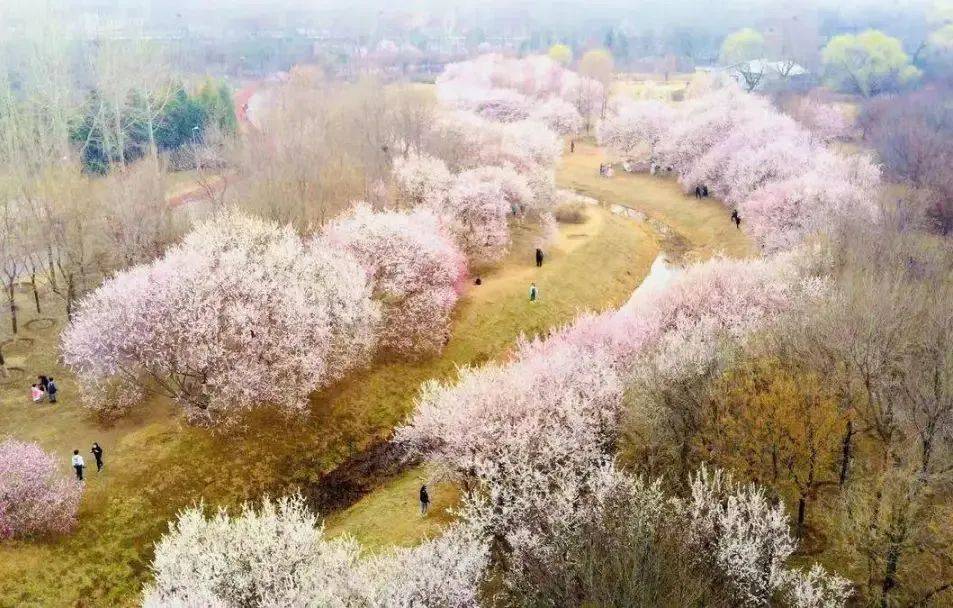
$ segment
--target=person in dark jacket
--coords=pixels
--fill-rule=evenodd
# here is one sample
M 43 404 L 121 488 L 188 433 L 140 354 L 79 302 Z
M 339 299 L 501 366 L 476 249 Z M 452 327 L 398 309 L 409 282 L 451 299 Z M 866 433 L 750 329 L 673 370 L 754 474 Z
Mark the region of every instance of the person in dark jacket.
M 57 399 L 58 388 L 55 383 L 53 378 L 51 376 L 47 382 L 47 386 L 46 390 L 48 395 L 49 403 L 56 403 Z
M 91 453 L 93 454 L 97 467 L 97 472 L 101 472 L 104 466 L 103 461 L 103 450 L 98 443 L 94 442 L 91 449 Z
M 421 515 L 426 516 L 428 512 L 430 501 L 428 490 L 426 485 L 422 485 L 419 492 L 419 498 L 421 511 Z
M 702 191 L 701 186 L 696 186 L 695 191 L 695 198 L 699 200 L 702 196 Z
M 737 210 L 733 210 L 731 217 L 731 220 L 735 223 L 737 228 L 740 229 L 741 218 L 740 217 Z
M 536 265 L 537 267 L 541 267 L 543 263 L 544 256 L 543 251 L 539 248 L 537 248 L 535 254 Z
M 707 187 L 707 185 L 702 185 L 701 188 L 701 194 L 703 198 L 707 198 L 709 195 L 709 191 Z

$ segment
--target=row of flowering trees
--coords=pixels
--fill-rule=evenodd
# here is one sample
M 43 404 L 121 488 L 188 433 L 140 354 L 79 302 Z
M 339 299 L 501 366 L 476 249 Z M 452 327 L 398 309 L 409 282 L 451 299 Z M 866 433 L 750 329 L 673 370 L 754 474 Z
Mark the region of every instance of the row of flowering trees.
M 707 605 L 768 607 L 780 599 L 783 604 L 805 608 L 843 607 L 849 595 L 848 583 L 817 565 L 805 570 L 788 565 L 798 542 L 791 536 L 783 506 L 773 505 L 758 486 L 737 483 L 726 473 L 702 469 L 692 476 L 688 494 L 682 498 L 664 493 L 660 479 L 653 482 L 630 476 L 602 458 L 581 469 L 576 461 L 551 460 L 549 469 L 532 474 L 529 461 L 510 461 L 519 466 L 464 497 L 459 520 L 440 537 L 409 549 L 395 549 L 368 556 L 351 537 L 326 538 L 317 518 L 298 497 L 263 501 L 259 509 L 247 504 L 237 517 L 221 510 L 207 518 L 201 505 L 182 512 L 156 547 L 152 583 L 144 590 L 143 605 L 149 608 L 202 605 L 223 607 L 280 606 L 291 608 L 319 605 L 346 607 L 433 606 L 476 607 L 482 597 L 508 605 L 582 605 L 589 601 L 614 598 L 623 606 L 672 593 L 671 587 L 688 590 Z M 490 559 L 493 543 L 509 551 L 504 571 L 493 570 Z
M 832 223 L 833 218 L 846 215 L 863 221 L 875 218 L 874 193 L 879 183 L 879 169 L 864 155 L 845 156 L 832 151 L 825 145 L 831 134 L 808 131 L 791 118 L 777 111 L 765 99 L 728 87 L 675 106 L 652 101 L 623 103 L 615 115 L 600 125 L 599 134 L 601 143 L 627 157 L 643 156 L 656 165 L 676 172 L 686 191 L 702 186 L 740 212 L 747 230 L 767 252 L 790 249 L 807 235 Z
M 162 393 L 179 402 L 194 420 L 210 423 L 226 419 L 243 410 L 267 403 L 295 412 L 305 408 L 310 393 L 343 377 L 348 371 L 367 362 L 379 347 L 403 355 L 438 352 L 443 346 L 465 265 L 434 216 L 425 212 L 376 214 L 361 208 L 329 226 L 325 232 L 306 242 L 289 228 L 227 210 L 198 227 L 157 261 L 116 274 L 82 301 L 73 324 L 62 335 L 63 356 L 82 384 L 85 401 L 100 412 L 120 413 L 151 393 Z
M 555 163 L 562 150 L 557 135 L 538 121 L 495 122 L 461 110 L 443 112 L 416 150 L 396 159 L 392 173 L 397 199 L 380 212 L 361 202 L 306 241 L 289 228 L 226 210 L 197 228 L 157 260 L 118 273 L 81 302 L 74 323 L 63 333 L 63 358 L 79 378 L 86 401 L 100 412 L 121 413 L 150 393 L 163 393 L 180 403 L 194 420 L 212 423 L 261 404 L 274 404 L 292 412 L 303 410 L 311 393 L 333 383 L 380 352 L 401 357 L 437 354 L 449 338 L 451 312 L 461 291 L 467 268 L 498 263 L 510 248 L 510 223 L 515 217 L 551 224 Z
M 363 554 L 358 544 L 348 537 L 327 539 L 318 521 L 299 496 L 274 501 L 266 499 L 258 509 L 248 505 L 235 517 L 221 510 L 208 519 L 200 506 L 184 511 L 170 527 L 170 532 L 157 544 L 153 566 L 155 581 L 146 588 L 142 604 L 148 608 L 170 608 L 174 606 L 212 606 L 221 608 L 264 607 L 302 608 L 309 606 L 360 607 L 423 606 L 476 606 L 480 582 L 488 559 L 488 543 L 462 526 L 451 527 L 442 537 L 410 549 L 396 549 L 370 556 Z
M 778 600 L 793 606 L 842 607 L 850 593 L 847 582 L 817 566 L 803 572 L 787 564 L 796 547 L 783 506 L 770 503 L 762 489 L 737 484 L 721 473 L 695 473 L 687 498 L 666 497 L 659 482 L 649 483 L 617 469 L 613 462 L 622 435 L 623 419 L 635 415 L 657 429 L 683 427 L 680 437 L 689 437 L 694 413 L 681 408 L 676 391 L 715 374 L 724 363 L 724 353 L 781 315 L 793 313 L 827 296 L 823 265 L 812 251 L 800 248 L 797 252 L 744 261 L 715 260 L 687 269 L 665 288 L 633 299 L 619 311 L 584 316 L 545 340 L 523 342 L 513 362 L 462 370 L 457 382 L 425 384 L 412 417 L 397 431 L 396 440 L 454 476 L 467 491 L 461 519 L 488 537 L 506 554 L 499 581 L 510 598 L 542 598 L 558 606 L 602 599 L 606 602 L 638 603 L 648 597 L 634 592 L 661 583 L 630 579 L 632 571 L 644 571 L 649 557 L 626 565 L 602 557 L 632 554 L 634 545 L 682 577 L 681 583 L 719 590 L 694 601 L 764 607 Z M 601 140 L 630 158 L 644 152 L 655 162 L 676 171 L 687 189 L 701 184 L 740 208 L 753 232 L 769 252 L 794 248 L 817 226 L 817 215 L 844 211 L 870 217 L 869 195 L 878 177 L 869 161 L 843 159 L 826 150 L 822 142 L 760 101 L 727 90 L 677 109 L 653 102 L 627 105 L 600 127 Z M 475 75 L 448 73 L 448 81 L 467 81 L 477 90 L 505 89 L 542 99 L 535 77 L 494 77 L 499 61 L 484 61 Z M 669 392 L 665 407 L 633 412 L 625 394 L 634 391 Z M 781 204 L 764 198 L 780 187 L 800 188 Z M 460 107 L 480 96 L 462 88 L 452 100 Z M 794 179 L 824 186 L 805 192 Z M 805 202 L 790 200 L 794 195 L 811 198 Z M 509 109 L 500 121 L 514 121 Z M 615 581 L 607 573 L 624 571 Z M 483 105 L 474 110 L 492 115 Z M 666 546 L 659 538 L 675 539 Z
M 725 482 L 720 475 L 698 474 L 690 503 L 666 502 L 656 488 L 616 469 L 612 463 L 621 435 L 626 389 L 650 385 L 663 389 L 711 373 L 720 363 L 719 354 L 726 344 L 737 344 L 776 316 L 797 310 L 825 295 L 826 287 L 809 256 L 790 253 L 767 260 L 733 261 L 719 259 L 688 269 L 666 289 L 635 300 L 618 311 L 583 318 L 546 340 L 523 343 L 514 362 L 463 370 L 457 383 L 428 382 L 407 425 L 398 430 L 396 440 L 455 476 L 469 492 L 465 518 L 508 549 L 506 582 L 513 594 L 529 593 L 548 580 L 573 581 L 595 556 L 570 543 L 585 543 L 585 537 L 611 538 L 615 543 L 633 542 L 628 536 L 618 537 L 617 520 L 600 510 L 607 505 L 622 510 L 627 522 L 646 535 L 647 519 L 679 536 L 683 546 L 705 547 L 703 551 L 688 551 L 717 570 L 721 588 L 742 605 L 765 606 L 780 593 L 796 606 L 841 606 L 847 593 L 845 582 L 816 568 L 805 574 L 784 565 L 794 549 L 783 507 L 769 505 L 761 490 Z M 557 606 L 590 592 L 557 586 L 549 589 Z M 637 412 L 663 425 L 679 424 L 681 411 Z M 699 513 L 715 518 L 705 523 Z
M 569 134 L 579 131 L 603 105 L 605 90 L 600 82 L 568 70 L 547 56 L 538 55 L 521 58 L 508 58 L 493 53 L 468 61 L 451 64 L 437 80 L 438 93 L 442 102 L 456 108 L 473 112 L 488 119 L 501 122 L 512 122 L 530 119 L 544 123 L 560 134 Z

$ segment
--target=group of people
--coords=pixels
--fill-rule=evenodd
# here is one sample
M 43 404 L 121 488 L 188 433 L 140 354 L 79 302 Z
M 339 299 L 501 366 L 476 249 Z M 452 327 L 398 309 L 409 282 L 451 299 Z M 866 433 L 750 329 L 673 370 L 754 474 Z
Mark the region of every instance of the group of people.
M 740 230 L 740 228 L 741 218 L 736 208 L 732 213 L 731 216 L 731 221 L 735 223 L 737 228 Z
M 56 403 L 57 399 L 58 389 L 52 377 L 48 377 L 44 375 L 39 375 L 37 383 L 33 384 L 31 388 L 31 398 L 34 403 L 39 403 L 47 399 L 51 403 Z
M 706 198 L 710 195 L 708 189 L 706 185 L 700 185 L 695 187 L 695 197 L 699 199 L 702 198 Z
M 84 476 L 85 462 L 78 449 L 74 449 L 71 462 L 75 472 L 78 481 L 84 481 Z M 97 468 L 97 472 L 101 472 L 104 466 L 103 459 L 103 449 L 96 441 L 92 445 L 90 452 L 94 457 Z
M 600 172 L 600 176 L 605 177 L 611 177 L 614 175 L 614 171 L 612 167 L 611 163 L 601 163 L 599 171 Z

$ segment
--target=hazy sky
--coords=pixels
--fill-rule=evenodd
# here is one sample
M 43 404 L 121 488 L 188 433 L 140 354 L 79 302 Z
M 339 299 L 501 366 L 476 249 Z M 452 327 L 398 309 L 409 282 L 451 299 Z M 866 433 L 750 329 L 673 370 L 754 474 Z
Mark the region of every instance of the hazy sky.
M 880 15 L 903 15 L 907 17 L 921 13 L 933 0 L 140 0 L 139 0 L 0 0 L 0 26 L 6 17 L 31 13 L 38 19 L 45 7 L 55 7 L 67 17 L 78 14 L 123 15 L 143 17 L 148 21 L 168 22 L 177 18 L 186 19 L 209 11 L 220 14 L 224 19 L 272 16 L 291 10 L 330 15 L 358 24 L 370 23 L 379 17 L 400 13 L 418 13 L 436 16 L 452 14 L 482 22 L 499 17 L 529 18 L 536 27 L 558 27 L 589 23 L 628 23 L 640 28 L 676 27 L 685 25 L 704 26 L 708 23 L 714 30 L 732 24 L 754 24 L 773 12 L 809 11 L 815 9 L 876 19 Z

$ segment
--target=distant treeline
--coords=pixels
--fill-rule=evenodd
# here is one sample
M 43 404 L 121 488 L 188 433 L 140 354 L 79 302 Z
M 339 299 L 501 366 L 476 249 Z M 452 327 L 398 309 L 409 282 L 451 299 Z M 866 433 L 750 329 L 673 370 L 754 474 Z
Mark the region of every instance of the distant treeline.
M 173 152 L 186 146 L 202 143 L 211 128 L 225 134 L 232 134 L 238 129 L 231 89 L 225 82 L 206 80 L 196 92 L 190 92 L 179 83 L 165 90 L 146 95 L 132 90 L 120 103 L 110 103 L 99 89 L 93 89 L 88 93 L 79 118 L 70 135 L 73 142 L 80 147 L 83 168 L 86 173 L 106 174 L 112 165 L 128 163 L 147 156 L 154 145 L 156 153 Z

